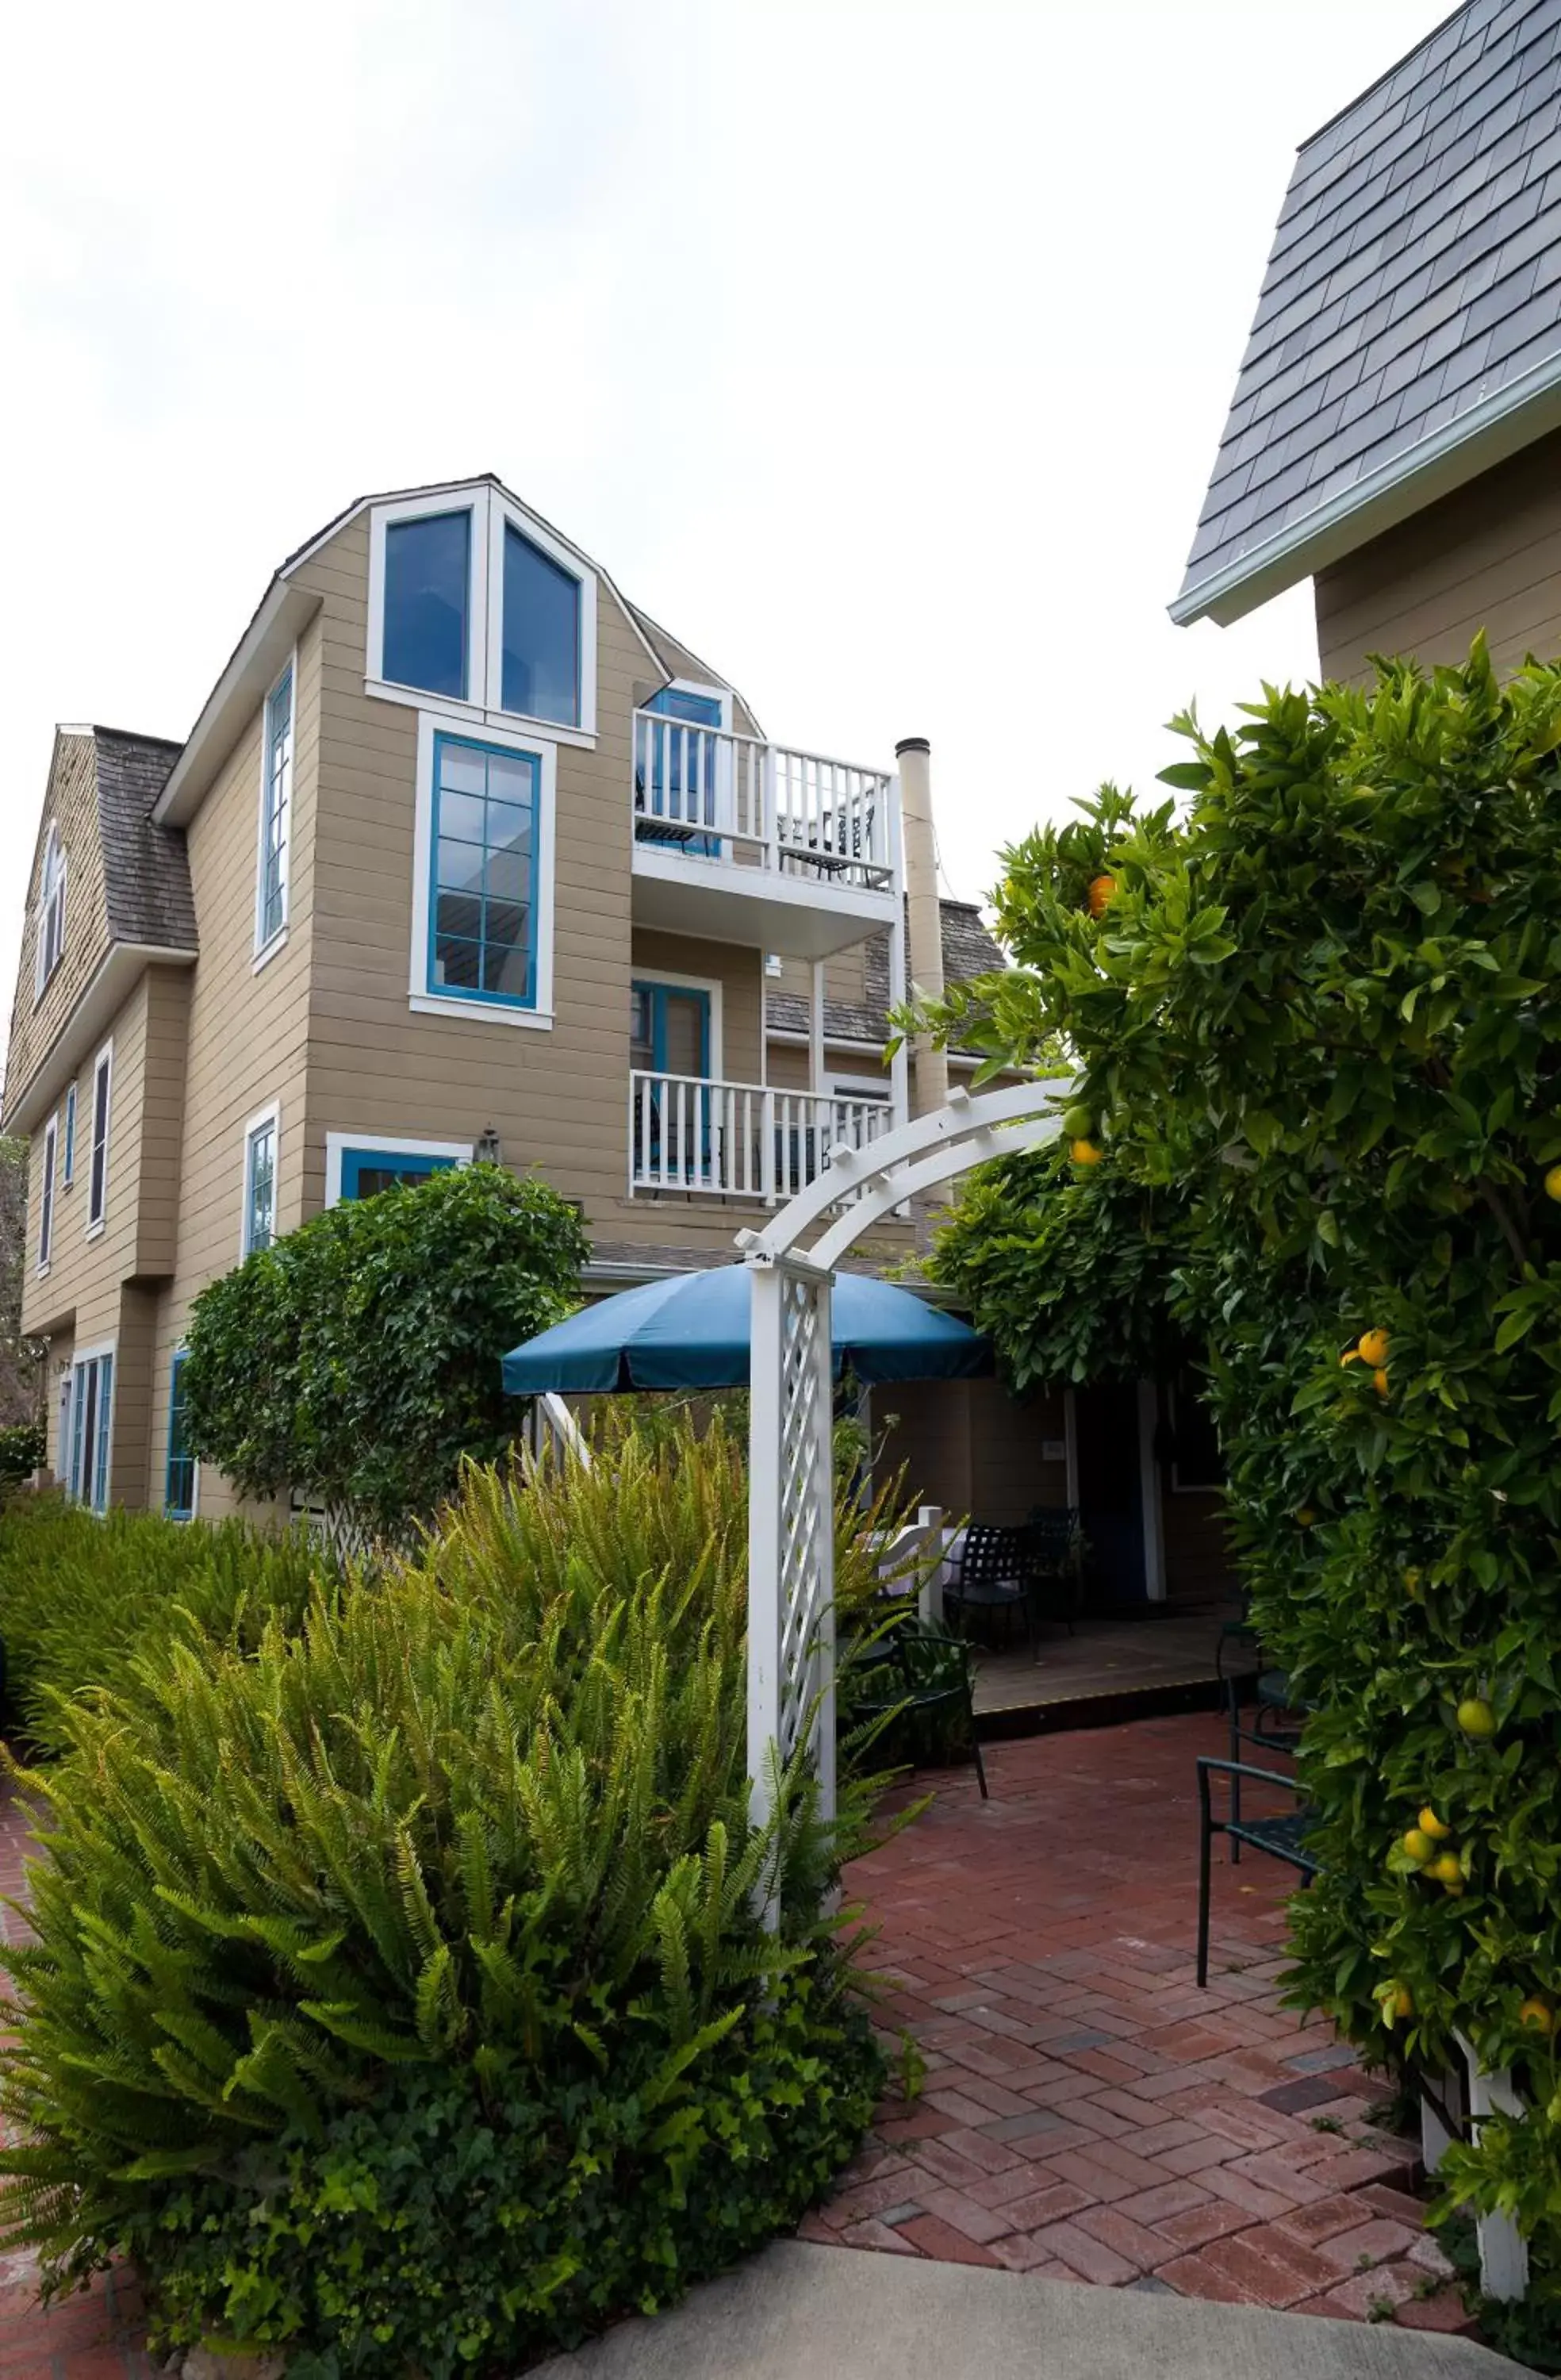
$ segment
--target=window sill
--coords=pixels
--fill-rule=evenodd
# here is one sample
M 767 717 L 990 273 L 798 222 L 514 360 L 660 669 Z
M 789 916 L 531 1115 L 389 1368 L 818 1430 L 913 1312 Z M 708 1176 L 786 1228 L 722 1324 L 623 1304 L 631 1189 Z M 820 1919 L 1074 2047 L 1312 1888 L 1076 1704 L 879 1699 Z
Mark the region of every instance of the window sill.
M 35 1269 L 35 1279 L 42 1281 L 48 1277 L 52 1269 L 52 1260 L 46 1260 L 39 1263 Z
M 470 1022 L 494 1023 L 528 1029 L 551 1031 L 554 1021 L 551 1012 L 507 1006 L 495 1002 L 447 998 L 415 992 L 409 996 L 409 1008 L 412 1013 L 458 1018 Z
M 465 700 L 394 685 L 369 677 L 364 681 L 367 696 L 411 709 L 437 711 L 443 717 L 466 722 L 476 731 L 498 730 L 590 750 L 597 748 L 598 737 L 594 729 L 584 729 L 490 708 Z
M 258 974 L 286 946 L 288 939 L 288 926 L 284 923 L 268 941 L 258 949 L 252 962 L 252 974 Z
M 84 1233 L 86 1239 L 94 1240 L 102 1236 L 106 1227 L 106 1217 L 101 1217 L 96 1220 L 89 1223 Z

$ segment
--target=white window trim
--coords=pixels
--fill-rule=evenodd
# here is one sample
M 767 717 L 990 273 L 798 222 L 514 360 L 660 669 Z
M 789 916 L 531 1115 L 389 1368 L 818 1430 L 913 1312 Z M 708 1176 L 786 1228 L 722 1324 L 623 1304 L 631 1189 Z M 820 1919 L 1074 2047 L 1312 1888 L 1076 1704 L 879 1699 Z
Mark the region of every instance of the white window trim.
M 239 1223 L 239 1262 L 243 1262 L 253 1252 L 248 1244 L 252 1183 L 253 1135 L 269 1124 L 272 1130 L 272 1229 L 271 1245 L 282 1235 L 278 1225 L 279 1208 L 281 1138 L 281 1101 L 275 1099 L 245 1123 L 242 1146 L 242 1197 Z
M 112 1502 L 115 1419 L 118 1387 L 117 1338 L 73 1350 L 69 1370 L 70 1392 L 69 1414 L 72 1440 L 74 1437 L 76 1401 L 79 1393 L 79 1374 L 83 1367 L 105 1357 L 112 1359 L 110 1393 L 105 1433 L 103 1509 L 106 1512 Z M 67 1445 L 60 1450 L 65 1459 L 59 1474 L 69 1494 L 71 1448 Z M 75 1500 L 84 1510 L 98 1511 L 90 1494 Z
M 546 738 L 490 725 L 476 732 L 470 722 L 449 711 L 421 709 L 418 715 L 411 943 L 409 964 L 409 1006 L 414 1013 L 460 1017 L 471 1024 L 493 1023 L 551 1031 L 553 1022 L 554 862 L 558 749 Z M 432 858 L 433 765 L 436 736 L 442 733 L 533 756 L 538 760 L 537 837 L 536 999 L 532 1007 L 510 1006 L 497 1001 L 469 1001 L 430 990 L 428 978 Z
M 50 1272 L 56 1219 L 54 1211 L 56 1166 L 61 1111 L 58 1108 L 49 1118 L 44 1128 L 40 1195 L 39 1245 L 36 1271 L 37 1278 L 44 1278 Z
M 114 1047 L 112 1038 L 96 1052 L 91 1068 L 92 1093 L 90 1107 L 87 1173 L 88 1188 L 87 1220 L 84 1236 L 91 1240 L 101 1235 L 106 1227 L 114 1099 L 113 1095 Z M 97 1140 L 99 1110 L 100 1069 L 106 1067 L 103 1104 L 106 1108 L 101 1204 L 95 1216 L 92 1209 L 93 1163 Z
M 79 1098 L 78 1081 L 73 1078 L 67 1089 L 61 1111 L 70 1125 L 67 1132 L 62 1124 L 62 1136 L 64 1144 L 64 1160 L 62 1166 L 61 1187 L 67 1191 L 73 1187 L 77 1171 L 77 1142 L 79 1132 Z
M 869 1099 L 887 1107 L 892 1103 L 892 1082 L 887 1072 L 877 1077 L 857 1076 L 827 1071 L 824 1075 L 823 1088 L 827 1095 L 837 1098 L 853 1099 Z
M 257 851 L 253 972 L 258 972 L 286 943 L 290 911 L 291 861 L 296 799 L 298 692 L 297 649 L 296 644 L 284 668 L 277 673 L 266 693 L 261 709 L 260 760 Z M 281 876 L 281 923 L 269 937 L 263 936 L 266 838 L 271 750 L 270 712 L 272 700 L 284 678 L 290 682 L 289 756 L 287 790 L 284 816 L 284 840 Z
M 708 1080 L 724 1081 L 723 981 L 720 978 L 707 978 L 681 970 L 641 965 L 631 961 L 630 970 L 631 985 L 640 982 L 705 993 L 709 1001 L 710 1074 Z
M 404 1154 L 454 1159 L 457 1166 L 470 1164 L 473 1159 L 475 1143 L 434 1140 L 414 1135 L 376 1132 L 328 1131 L 326 1136 L 326 1173 L 325 1204 L 328 1208 L 341 1202 L 344 1153 L 349 1149 L 389 1155 Z
M 43 863 L 35 914 L 34 989 L 33 1007 L 37 1007 L 64 958 L 67 861 L 57 821 L 51 821 L 45 839 Z M 56 898 L 60 917 L 59 951 L 52 966 L 46 965 L 49 913 Z M 51 898 L 50 873 L 51 860 L 57 852 L 59 864 L 54 898 Z
M 431 706 L 462 723 L 464 733 L 521 728 L 553 742 L 595 749 L 597 735 L 598 594 L 596 571 L 585 558 L 518 504 L 492 487 L 406 499 L 373 507 L 370 515 L 366 692 L 371 697 L 422 710 Z M 385 680 L 383 669 L 383 618 L 385 534 L 388 525 L 404 520 L 443 516 L 466 510 L 472 515 L 466 698 L 434 694 Z M 504 528 L 509 524 L 575 580 L 579 586 L 580 719 L 575 726 L 505 710 L 502 705 L 502 596 Z

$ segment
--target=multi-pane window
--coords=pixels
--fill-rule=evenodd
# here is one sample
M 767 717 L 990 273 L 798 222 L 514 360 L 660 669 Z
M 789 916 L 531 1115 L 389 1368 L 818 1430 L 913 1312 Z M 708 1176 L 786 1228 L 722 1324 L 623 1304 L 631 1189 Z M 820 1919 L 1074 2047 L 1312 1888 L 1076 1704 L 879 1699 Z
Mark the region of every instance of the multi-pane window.
M 77 1085 L 73 1080 L 67 1089 L 65 1109 L 63 1148 L 63 1184 L 66 1188 L 71 1187 L 74 1179 L 77 1106 Z
M 110 1121 L 112 1044 L 100 1053 L 94 1066 L 90 1169 L 88 1230 L 103 1224 L 106 1211 L 106 1171 Z
M 505 524 L 503 542 L 501 696 L 502 709 L 563 724 L 577 725 L 580 715 L 580 585 L 578 579 L 551 560 L 511 524 Z
M 54 1193 L 58 1122 L 57 1115 L 50 1118 L 43 1134 L 39 1208 L 38 1269 L 41 1273 L 47 1269 L 51 1259 L 54 1220 Z
M 540 766 L 537 757 L 439 734 L 433 741 L 432 873 L 428 990 L 449 996 L 531 1008 L 537 998 L 537 846 Z
M 35 960 L 35 996 L 40 996 L 64 954 L 65 927 L 66 859 L 57 827 L 51 827 L 47 839 L 40 892 Z
M 282 929 L 286 920 L 287 880 L 295 712 L 295 676 L 291 663 L 269 697 L 266 706 L 259 890 L 257 914 L 257 948 L 265 948 Z
M 114 1360 L 112 1353 L 103 1353 L 73 1364 L 66 1418 L 66 1481 L 70 1497 L 102 1512 L 107 1507 Z
M 272 1246 L 275 1228 L 275 1186 L 277 1143 L 276 1117 L 272 1113 L 256 1123 L 247 1132 L 246 1144 L 243 1253 L 247 1256 Z
M 171 1518 L 189 1519 L 195 1511 L 196 1464 L 188 1446 L 183 1377 L 187 1353 L 180 1349 L 172 1359 L 164 1510 Z
M 470 607 L 471 511 L 463 510 L 391 522 L 385 531 L 383 586 L 382 675 L 391 683 L 464 700 L 468 686 L 467 656 Z

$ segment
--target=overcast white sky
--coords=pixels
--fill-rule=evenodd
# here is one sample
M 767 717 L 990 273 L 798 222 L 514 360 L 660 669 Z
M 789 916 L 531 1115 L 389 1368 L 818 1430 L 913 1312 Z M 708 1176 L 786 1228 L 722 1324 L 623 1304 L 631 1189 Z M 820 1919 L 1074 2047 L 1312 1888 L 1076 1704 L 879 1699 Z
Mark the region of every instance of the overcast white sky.
M 1296 589 L 1235 629 L 1172 629 L 1163 608 L 1178 584 L 1296 145 L 1446 13 L 1433 0 L 272 0 L 262 13 L 160 0 L 63 3 L 7 16 L 0 171 L 0 404 L 9 463 L 0 593 L 0 683 L 11 739 L 0 809 L 0 1001 L 8 996 L 54 722 L 69 719 L 182 736 L 283 555 L 357 493 L 491 468 L 601 562 L 627 592 L 744 689 L 772 734 L 851 759 L 884 762 L 902 735 L 928 735 L 949 888 L 976 897 L 995 880 L 998 847 L 1108 774 L 1144 785 L 1173 753 L 1160 723 L 1191 696 L 1211 720 L 1271 679 L 1315 669 L 1309 590 Z

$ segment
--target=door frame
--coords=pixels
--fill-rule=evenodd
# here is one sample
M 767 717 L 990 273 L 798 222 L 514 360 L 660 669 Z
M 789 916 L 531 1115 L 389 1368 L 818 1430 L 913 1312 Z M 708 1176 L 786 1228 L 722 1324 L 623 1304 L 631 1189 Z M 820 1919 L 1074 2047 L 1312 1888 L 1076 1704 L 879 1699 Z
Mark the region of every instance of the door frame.
M 674 969 L 641 965 L 631 961 L 631 995 L 641 986 L 653 990 L 670 990 L 703 996 L 706 1005 L 706 1081 L 723 1080 L 723 1041 L 722 981 L 719 978 L 707 978 Z M 651 1072 L 668 1071 L 656 1065 L 653 1055 Z

